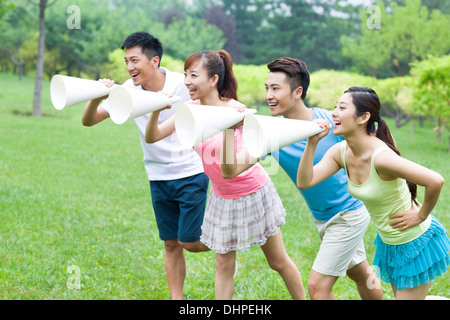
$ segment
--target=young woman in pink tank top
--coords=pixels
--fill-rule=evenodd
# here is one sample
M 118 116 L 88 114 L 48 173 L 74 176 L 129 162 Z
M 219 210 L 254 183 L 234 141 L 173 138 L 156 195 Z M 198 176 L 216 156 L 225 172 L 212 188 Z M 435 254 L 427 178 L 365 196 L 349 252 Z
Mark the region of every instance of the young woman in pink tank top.
M 285 223 L 285 211 L 274 186 L 268 175 L 259 164 L 252 167 L 235 178 L 225 180 L 221 172 L 221 151 L 224 143 L 223 131 L 194 147 L 202 159 L 205 173 L 210 179 L 212 186 L 208 201 L 202 228 L 202 235 L 200 240 L 204 247 L 198 251 L 211 249 L 216 252 L 215 299 L 231 299 L 234 291 L 234 277 L 236 265 L 236 252 L 247 250 L 254 246 L 261 246 L 269 265 L 281 275 L 293 299 L 305 299 L 305 293 L 299 271 L 285 251 L 279 227 Z M 191 54 L 185 61 L 185 82 L 193 103 L 204 105 L 234 107 L 241 109 L 246 107 L 237 102 L 237 82 L 232 70 L 232 61 L 230 56 L 225 50 L 213 51 L 208 50 Z M 158 125 L 159 111 L 155 111 L 149 118 L 146 130 L 146 142 L 153 143 L 168 136 L 175 131 L 175 122 L 173 117 Z M 238 151 L 242 150 L 242 127 L 227 129 L 234 136 L 233 140 Z

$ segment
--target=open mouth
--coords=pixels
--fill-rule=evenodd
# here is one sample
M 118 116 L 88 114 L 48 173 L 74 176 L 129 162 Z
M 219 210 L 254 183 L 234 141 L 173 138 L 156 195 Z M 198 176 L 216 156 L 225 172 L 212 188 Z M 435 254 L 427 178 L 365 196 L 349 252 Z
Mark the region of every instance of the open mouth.
M 188 88 L 189 94 L 190 96 L 194 95 L 197 91 L 196 89 Z
M 131 74 L 132 79 L 136 79 L 140 74 L 141 73 L 135 73 Z
M 278 103 L 274 102 L 268 102 L 269 107 L 271 110 L 277 107 L 278 105 Z
M 341 122 L 339 121 L 334 121 L 334 126 L 337 127 L 341 125 Z

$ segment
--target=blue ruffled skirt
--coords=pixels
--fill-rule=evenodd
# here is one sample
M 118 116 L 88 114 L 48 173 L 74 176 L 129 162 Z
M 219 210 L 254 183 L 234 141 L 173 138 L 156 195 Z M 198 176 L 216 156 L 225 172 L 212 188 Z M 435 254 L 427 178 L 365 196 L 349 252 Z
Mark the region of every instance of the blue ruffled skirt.
M 374 242 L 376 249 L 374 260 L 375 271 L 378 277 L 385 282 L 393 284 L 398 289 L 403 289 L 416 287 L 428 283 L 437 276 L 440 276 L 447 271 L 447 267 L 450 263 L 450 258 L 449 254 L 450 246 L 450 239 L 446 234 L 446 230 L 438 220 L 433 217 L 428 230 L 418 238 L 405 244 L 397 245 L 389 245 L 383 242 L 378 234 Z

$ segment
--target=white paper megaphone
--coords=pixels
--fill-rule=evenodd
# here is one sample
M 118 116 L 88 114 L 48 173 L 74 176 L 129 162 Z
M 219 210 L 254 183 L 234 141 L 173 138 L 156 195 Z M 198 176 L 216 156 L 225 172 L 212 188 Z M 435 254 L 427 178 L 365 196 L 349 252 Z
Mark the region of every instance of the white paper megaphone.
M 118 86 L 109 93 L 108 104 L 111 120 L 117 124 L 122 124 L 127 121 L 165 107 L 182 99 L 177 96 L 170 97 L 160 92 L 154 92 Z
M 86 101 L 104 96 L 110 93 L 114 87 L 110 88 L 97 81 L 73 77 L 61 75 L 56 75 L 52 77 L 50 88 L 51 98 L 53 106 L 58 110 L 61 110 L 67 107 Z
M 259 115 L 249 115 L 244 118 L 243 133 L 243 142 L 247 150 L 251 156 L 258 158 L 271 152 L 314 135 L 326 129 L 320 127 L 316 122 L 301 120 Z
M 248 109 L 242 112 L 230 107 L 202 105 L 186 104 L 180 105 L 175 113 L 175 124 L 177 135 L 181 143 L 187 148 L 191 148 L 197 144 L 202 142 L 220 132 L 240 122 L 248 114 L 257 112 L 255 109 Z

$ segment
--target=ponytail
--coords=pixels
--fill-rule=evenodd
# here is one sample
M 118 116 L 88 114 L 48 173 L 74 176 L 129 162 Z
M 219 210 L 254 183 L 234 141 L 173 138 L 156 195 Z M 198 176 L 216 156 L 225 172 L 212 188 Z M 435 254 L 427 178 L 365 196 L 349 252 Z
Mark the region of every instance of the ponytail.
M 389 147 L 391 149 L 398 155 L 401 156 L 401 154 L 397 147 L 393 138 L 389 130 L 387 123 L 380 117 L 378 123 L 378 127 L 376 131 L 376 137 L 386 143 Z M 420 205 L 419 204 L 416 198 L 417 196 L 417 185 L 409 181 L 406 181 L 411 195 L 411 200 L 418 206 Z
M 391 134 L 387 124 L 380 116 L 380 107 L 381 105 L 378 96 L 374 90 L 366 87 L 351 87 L 343 93 L 350 93 L 356 108 L 356 115 L 360 116 L 367 112 L 370 112 L 370 118 L 367 123 L 366 130 L 368 134 L 373 134 L 382 141 L 399 156 L 401 155 Z M 420 206 L 416 198 L 417 196 L 417 185 L 406 180 L 411 196 L 411 201 L 418 206 Z M 374 126 L 376 121 L 378 123 L 378 127 Z
M 399 155 L 400 155 L 400 153 L 398 149 L 391 133 L 386 122 L 380 117 L 377 122 L 378 122 L 378 127 L 374 130 L 376 137 L 383 141 L 384 142 L 395 152 Z
M 220 50 L 217 52 L 221 58 L 223 62 L 224 68 L 224 72 L 223 77 L 219 77 L 218 88 L 219 94 L 221 98 L 229 98 L 237 100 L 237 81 L 232 68 L 233 66 L 232 59 L 228 52 L 224 50 Z

